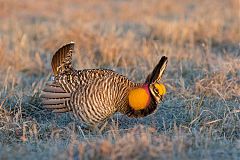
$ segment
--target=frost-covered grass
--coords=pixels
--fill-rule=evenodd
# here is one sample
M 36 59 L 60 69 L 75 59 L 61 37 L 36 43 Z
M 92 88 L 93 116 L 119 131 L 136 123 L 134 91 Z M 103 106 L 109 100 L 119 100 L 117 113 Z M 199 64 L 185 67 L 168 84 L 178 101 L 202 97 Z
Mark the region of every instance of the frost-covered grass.
M 122 1 L 109 0 L 102 2 L 95 0 L 89 2 L 71 0 L 35 1 L 31 0 L 23 1 L 14 0 L 10 1 L 0 1 L 1 10 L 0 15 L 0 159 L 160 159 L 239 159 L 240 155 L 240 43 L 239 17 L 238 17 L 240 5 L 238 0 L 189 1 L 187 0 L 180 2 L 176 0 Z M 163 82 L 167 88 L 167 95 L 155 114 L 141 119 L 131 119 L 120 114 L 114 115 L 102 133 L 94 133 L 79 127 L 79 121 L 73 118 L 72 113 L 58 114 L 52 113 L 42 108 L 39 97 L 39 92 L 49 78 L 51 71 L 50 63 L 52 54 L 61 46 L 70 41 L 76 42 L 76 52 L 74 56 L 74 64 L 78 69 L 87 68 L 110 68 L 136 81 L 144 81 L 147 74 L 151 71 L 162 55 L 170 57 L 168 67 L 163 78 Z

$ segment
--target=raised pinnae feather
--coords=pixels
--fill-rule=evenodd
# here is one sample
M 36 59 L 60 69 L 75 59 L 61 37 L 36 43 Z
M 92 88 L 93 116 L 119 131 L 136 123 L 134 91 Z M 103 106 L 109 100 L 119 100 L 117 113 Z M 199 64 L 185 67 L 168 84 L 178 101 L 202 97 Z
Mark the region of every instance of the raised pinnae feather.
M 58 50 L 53 56 L 51 64 L 52 68 L 53 71 L 55 76 L 59 74 L 59 73 L 65 71 L 63 70 L 67 70 L 71 68 L 72 58 L 72 53 L 74 50 L 74 42 L 70 42 L 59 49 Z
M 155 67 L 151 74 L 149 74 L 146 80 L 146 83 L 150 84 L 153 83 L 158 82 L 159 84 L 160 79 L 161 79 L 164 72 L 167 66 L 168 58 L 166 56 L 162 56 L 159 62 Z

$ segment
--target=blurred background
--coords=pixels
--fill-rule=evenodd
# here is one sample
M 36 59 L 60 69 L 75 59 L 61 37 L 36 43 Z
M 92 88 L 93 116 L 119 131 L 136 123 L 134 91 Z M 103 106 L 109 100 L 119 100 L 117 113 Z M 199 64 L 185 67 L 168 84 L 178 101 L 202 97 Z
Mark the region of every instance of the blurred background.
M 68 158 L 79 159 L 170 159 L 174 158 L 183 159 L 237 159 L 240 155 L 240 101 L 240 0 L 234 0 L 147 0 L 134 0 L 130 1 L 122 0 L 93 0 L 89 1 L 79 0 L 54 0 L 48 1 L 22 0 L 0 1 L 0 143 L 0 158 L 47 159 L 64 159 Z M 168 94 L 156 113 L 143 119 L 132 119 L 118 114 L 113 117 L 104 131 L 100 135 L 79 129 L 76 121 L 71 114 L 54 114 L 42 108 L 39 98 L 39 92 L 51 75 L 51 68 L 50 64 L 52 56 L 57 49 L 73 40 L 76 44 L 76 52 L 73 57 L 75 67 L 79 69 L 90 68 L 105 68 L 112 69 L 127 76 L 134 81 L 143 82 L 163 54 L 169 57 L 169 64 L 163 80 L 167 87 Z

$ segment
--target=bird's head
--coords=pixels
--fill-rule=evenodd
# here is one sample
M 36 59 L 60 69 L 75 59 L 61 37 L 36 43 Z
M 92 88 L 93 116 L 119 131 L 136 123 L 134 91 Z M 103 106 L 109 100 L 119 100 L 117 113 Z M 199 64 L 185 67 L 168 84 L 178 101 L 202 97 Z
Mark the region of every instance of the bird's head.
M 161 103 L 159 102 L 162 101 L 163 97 L 166 93 L 166 89 L 164 85 L 160 82 L 164 72 L 166 70 L 168 59 L 167 57 L 163 56 L 160 60 L 158 64 L 155 67 L 151 74 L 149 74 L 145 82 L 149 84 L 149 89 L 152 95 L 157 103 Z
M 156 102 L 159 103 L 163 100 L 163 96 L 166 94 L 166 90 L 165 86 L 161 83 L 154 83 L 149 85 L 149 89 Z
M 160 103 L 161 100 L 162 102 L 163 96 L 166 92 L 166 89 L 164 85 L 162 84 L 154 83 L 149 85 L 148 84 L 144 84 L 143 86 L 132 89 L 129 93 L 128 97 L 129 101 L 129 105 L 135 110 L 139 110 L 146 109 L 149 105 L 151 100 L 153 100 L 157 102 L 158 103 Z
M 166 68 L 167 64 L 167 57 L 163 56 L 150 75 L 149 74 L 144 85 L 140 87 L 132 89 L 129 93 L 129 105 L 135 110 L 139 110 L 146 109 L 150 103 L 151 100 L 153 100 L 157 103 L 159 103 L 162 101 L 163 97 L 166 93 L 166 89 L 164 85 L 161 83 L 160 82 L 162 76 Z

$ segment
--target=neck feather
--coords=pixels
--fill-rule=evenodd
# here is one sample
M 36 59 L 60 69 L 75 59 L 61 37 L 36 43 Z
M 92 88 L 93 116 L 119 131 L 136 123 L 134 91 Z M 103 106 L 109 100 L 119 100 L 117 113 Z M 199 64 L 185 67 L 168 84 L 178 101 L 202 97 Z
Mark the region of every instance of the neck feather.
M 147 108 L 150 102 L 150 93 L 149 88 L 147 84 L 145 84 L 141 86 L 133 89 L 129 92 L 129 97 L 128 95 L 129 103 L 130 107 L 134 109 L 135 110 L 141 110 Z

